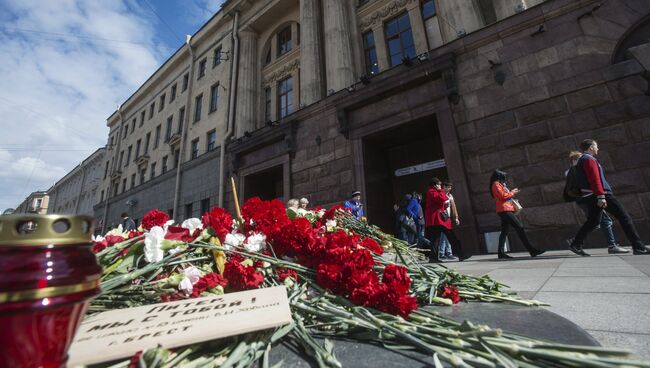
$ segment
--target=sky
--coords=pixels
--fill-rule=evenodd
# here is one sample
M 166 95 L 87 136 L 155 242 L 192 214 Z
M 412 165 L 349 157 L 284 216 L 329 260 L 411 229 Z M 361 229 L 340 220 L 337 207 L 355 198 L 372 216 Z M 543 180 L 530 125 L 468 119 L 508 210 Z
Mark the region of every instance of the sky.
M 0 0 L 0 213 L 7 208 L 15 208 L 33 191 L 46 190 L 98 148 L 105 145 L 108 133 L 105 120 L 168 58 L 184 43 L 185 35 L 194 33 L 221 8 L 222 0 Z

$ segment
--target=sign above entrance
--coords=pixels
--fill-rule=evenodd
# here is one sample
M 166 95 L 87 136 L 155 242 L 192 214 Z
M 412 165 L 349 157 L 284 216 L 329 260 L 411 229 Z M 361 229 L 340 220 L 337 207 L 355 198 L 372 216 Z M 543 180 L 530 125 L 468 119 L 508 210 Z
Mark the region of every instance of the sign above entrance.
M 395 170 L 395 176 L 399 177 L 413 174 L 421 172 L 433 170 L 439 168 L 445 167 L 446 163 L 444 159 L 433 161 L 424 163 Z

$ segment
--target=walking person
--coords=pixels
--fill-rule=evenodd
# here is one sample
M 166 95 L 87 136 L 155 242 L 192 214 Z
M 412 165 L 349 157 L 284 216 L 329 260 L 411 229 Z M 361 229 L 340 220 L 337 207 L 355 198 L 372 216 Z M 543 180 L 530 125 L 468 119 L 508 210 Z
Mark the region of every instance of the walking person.
M 130 231 L 136 229 L 136 225 L 134 220 L 128 215 L 129 214 L 125 212 L 121 214 L 122 220 L 122 228 L 124 232 Z
M 507 175 L 505 172 L 497 169 L 493 173 L 490 180 L 490 192 L 496 203 L 496 211 L 501 219 L 501 232 L 499 237 L 498 252 L 498 258 L 501 259 L 513 258 L 505 253 L 505 245 L 508 233 L 511 226 L 515 229 L 520 239 L 530 254 L 531 257 L 535 257 L 545 252 L 534 247 L 531 243 L 520 220 L 515 215 L 516 210 L 512 199 L 521 191 L 516 188 L 509 190 L 506 185 Z
M 455 203 L 453 195 L 451 194 L 452 184 L 451 182 L 443 182 L 443 189 L 448 197 L 449 205 L 447 208 L 447 215 L 451 217 L 452 228 L 460 224 L 457 208 Z M 453 261 L 457 260 L 452 251 L 450 242 L 444 234 L 441 234 L 440 238 L 440 242 L 438 252 L 438 256 L 440 260 L 445 261 Z
M 576 177 L 582 196 L 576 199 L 576 203 L 585 205 L 588 213 L 586 222 L 581 227 L 569 246 L 570 250 L 579 255 L 588 255 L 583 249 L 583 242 L 587 235 L 596 228 L 601 220 L 603 211 L 606 211 L 618 220 L 633 248 L 633 255 L 650 254 L 650 250 L 641 239 L 628 213 L 614 195 L 611 186 L 606 180 L 604 170 L 596 158 L 599 150 L 597 142 L 592 139 L 586 139 L 581 142 L 580 147 L 582 154 L 576 165 Z
M 430 182 L 426 195 L 425 218 L 426 233 L 431 243 L 431 252 L 429 256 L 429 262 L 439 262 L 437 255 L 439 241 L 441 234 L 445 235 L 449 241 L 454 252 L 458 257 L 460 262 L 472 256 L 463 254 L 460 242 L 452 230 L 451 219 L 447 212 L 449 204 L 448 196 L 442 188 L 442 184 L 439 178 L 433 178 Z
M 613 229 L 613 221 L 609 215 L 604 211 L 603 211 L 597 228 L 600 228 L 608 243 L 608 254 L 620 254 L 629 253 L 629 250 L 623 248 L 617 243 Z M 571 162 L 571 167 L 565 172 L 565 176 L 569 175 L 573 169 L 573 175 L 575 175 L 576 166 L 582 154 L 580 151 L 570 151 L 569 158 Z M 580 201 L 577 206 L 584 212 L 585 216 L 588 216 L 589 212 L 589 207 L 584 201 Z M 574 239 L 572 238 L 566 241 L 570 245 Z M 588 255 L 584 250 L 581 255 Z
M 398 239 L 405 241 L 410 245 L 416 244 L 417 234 L 417 228 L 416 219 L 414 218 L 413 213 L 410 209 L 413 199 L 411 194 L 406 194 L 402 202 L 397 211 L 398 235 Z
M 414 218 L 416 223 L 416 230 L 417 232 L 415 238 L 416 242 L 419 247 L 429 248 L 430 244 L 429 240 L 425 236 L 425 218 L 423 208 L 421 203 L 422 201 L 422 195 L 417 192 L 412 192 L 412 199 L 410 203 L 412 209 L 411 213 L 417 214 Z

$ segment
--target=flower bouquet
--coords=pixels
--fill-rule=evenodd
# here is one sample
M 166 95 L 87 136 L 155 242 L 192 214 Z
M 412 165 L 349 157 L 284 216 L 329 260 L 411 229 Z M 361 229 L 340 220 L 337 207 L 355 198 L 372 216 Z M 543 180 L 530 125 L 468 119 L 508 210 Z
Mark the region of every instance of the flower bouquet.
M 649 363 L 630 360 L 627 351 L 593 347 L 561 345 L 510 334 L 482 325 L 456 322 L 420 307 L 430 304 L 449 305 L 461 302 L 506 302 L 540 306 L 538 301 L 522 300 L 504 290 L 502 285 L 486 276 L 478 277 L 467 276 L 438 265 L 421 264 L 416 253 L 405 244 L 364 223 L 355 222 L 341 207 L 288 216 L 282 201 L 253 198 L 245 202 L 234 219 L 225 209 L 214 208 L 199 219 L 187 219 L 178 225 L 162 212 L 154 210 L 145 215 L 138 231 L 124 232 L 119 228 L 95 240 L 94 250 L 99 261 L 104 267 L 101 295 L 94 300 L 89 308 L 89 313 L 281 285 L 287 288 L 293 320 L 291 324 L 277 328 L 170 350 L 161 347 L 136 354 L 132 359 L 117 363 L 112 367 L 247 367 L 260 360 L 265 367 L 269 366 L 269 350 L 281 340 L 291 340 L 300 346 L 321 367 L 342 367 L 329 338 L 320 343 L 314 336 L 343 336 L 365 342 L 377 342 L 388 349 L 420 351 L 429 355 L 432 365 L 495 367 L 610 367 L 629 366 L 650 367 Z

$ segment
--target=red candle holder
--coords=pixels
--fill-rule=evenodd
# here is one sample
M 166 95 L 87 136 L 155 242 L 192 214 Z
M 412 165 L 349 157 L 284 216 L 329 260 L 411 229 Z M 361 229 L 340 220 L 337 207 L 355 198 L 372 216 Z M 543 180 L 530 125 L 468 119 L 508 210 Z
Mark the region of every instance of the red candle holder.
M 0 216 L 0 324 L 0 367 L 23 368 L 32 367 L 55 368 L 64 367 L 67 360 L 67 352 L 91 298 L 100 293 L 99 283 L 102 271 L 91 249 L 92 217 L 86 216 L 37 215 Z

